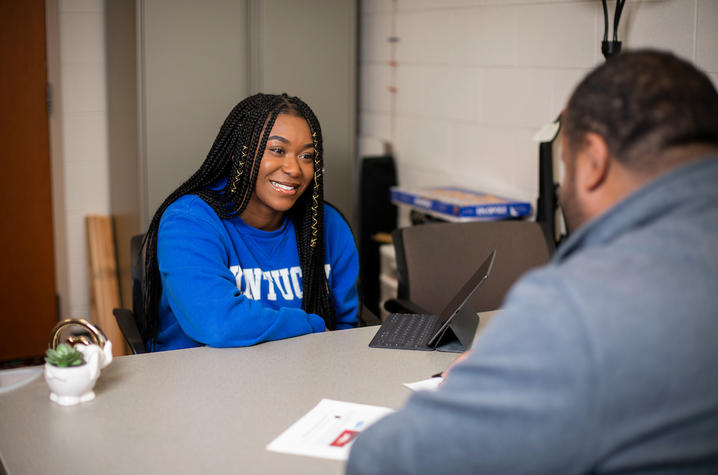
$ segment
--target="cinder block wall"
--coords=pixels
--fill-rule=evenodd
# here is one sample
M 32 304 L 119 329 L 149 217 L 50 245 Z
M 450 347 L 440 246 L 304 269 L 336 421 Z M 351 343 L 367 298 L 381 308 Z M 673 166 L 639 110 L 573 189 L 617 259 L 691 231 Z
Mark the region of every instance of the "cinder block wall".
M 52 113 L 60 116 L 62 135 L 62 149 L 56 158 L 62 169 L 53 171 L 63 174 L 64 189 L 53 189 L 54 199 L 64 202 L 64 206 L 55 217 L 56 221 L 64 221 L 66 234 L 63 238 L 56 238 L 56 245 L 63 245 L 55 252 L 63 254 L 66 265 L 58 265 L 57 273 L 61 295 L 61 317 L 89 317 L 89 287 L 87 277 L 87 264 L 85 216 L 89 214 L 110 214 L 107 130 L 106 66 L 105 55 L 104 2 L 100 0 L 58 0 L 59 62 L 61 87 L 54 90 L 56 105 Z
M 595 65 L 603 61 L 600 48 L 603 32 L 603 15 L 601 1 L 539 0 L 361 0 L 360 134 L 392 143 L 401 185 L 455 184 L 534 201 L 538 193 L 537 144 L 530 139 L 537 129 L 558 116 L 575 84 Z M 618 34 L 625 48 L 652 47 L 667 49 L 695 62 L 718 84 L 718 0 L 629 0 L 625 6 Z M 610 2 L 609 11 L 612 22 L 615 3 Z

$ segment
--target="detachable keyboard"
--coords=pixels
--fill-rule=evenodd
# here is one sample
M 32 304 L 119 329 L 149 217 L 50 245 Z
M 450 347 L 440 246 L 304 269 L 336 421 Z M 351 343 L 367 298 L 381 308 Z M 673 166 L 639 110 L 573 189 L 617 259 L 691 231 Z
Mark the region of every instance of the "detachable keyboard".
M 390 314 L 384 321 L 372 340 L 369 345 L 369 347 L 402 349 L 423 350 L 430 351 L 434 349 L 427 344 L 441 326 L 439 317 L 435 315 L 411 314 Z

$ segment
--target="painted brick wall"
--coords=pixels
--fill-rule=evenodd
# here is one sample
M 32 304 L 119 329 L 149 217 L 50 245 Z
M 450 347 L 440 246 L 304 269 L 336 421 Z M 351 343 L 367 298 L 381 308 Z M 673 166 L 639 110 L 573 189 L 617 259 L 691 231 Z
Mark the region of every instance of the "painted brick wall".
M 545 123 L 554 119 L 563 107 L 574 85 L 595 65 L 604 60 L 599 50 L 604 28 L 601 1 L 539 0 L 363 0 L 361 4 L 360 99 L 360 144 L 377 139 L 393 144 L 401 185 L 455 184 L 534 201 L 538 192 L 537 145 L 530 138 Z M 718 84 L 718 0 L 628 0 L 618 33 L 624 48 L 653 47 L 670 50 L 695 62 Z M 608 3 L 611 21 L 615 3 Z
M 66 236 L 67 248 L 57 251 L 66 253 L 67 269 L 59 269 L 58 279 L 66 279 L 68 294 L 61 296 L 61 317 L 89 318 L 89 288 L 87 278 L 87 244 L 84 217 L 89 214 L 109 214 L 109 193 L 105 56 L 104 4 L 103 0 L 60 0 L 58 4 L 59 24 L 61 95 L 61 109 L 63 142 L 62 153 L 62 165 L 64 173 L 64 189 Z

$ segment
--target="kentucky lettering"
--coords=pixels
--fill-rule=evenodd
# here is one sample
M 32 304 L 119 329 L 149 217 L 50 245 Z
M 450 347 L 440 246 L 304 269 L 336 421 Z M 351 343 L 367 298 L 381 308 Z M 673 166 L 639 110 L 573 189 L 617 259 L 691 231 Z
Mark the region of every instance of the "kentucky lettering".
M 284 301 L 299 300 L 303 299 L 302 282 L 302 272 L 301 267 L 297 266 L 266 271 L 260 268 L 251 268 L 243 269 L 238 265 L 228 267 L 235 278 L 237 289 L 250 300 L 265 300 L 275 301 L 279 298 Z M 331 272 L 331 264 L 325 264 L 325 272 L 328 280 Z

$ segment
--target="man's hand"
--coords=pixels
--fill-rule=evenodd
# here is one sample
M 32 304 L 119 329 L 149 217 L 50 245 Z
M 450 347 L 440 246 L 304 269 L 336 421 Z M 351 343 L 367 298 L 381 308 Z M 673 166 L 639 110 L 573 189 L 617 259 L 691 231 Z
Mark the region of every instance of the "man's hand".
M 455 361 L 445 370 L 441 374 L 441 378 L 446 378 L 452 369 L 454 367 L 458 364 L 459 364 L 469 357 L 470 353 L 470 351 L 466 351 L 459 355 Z

